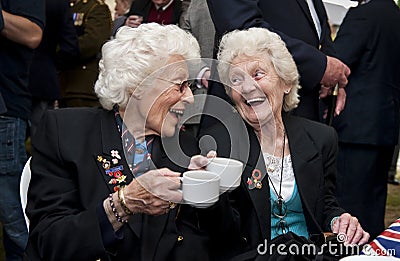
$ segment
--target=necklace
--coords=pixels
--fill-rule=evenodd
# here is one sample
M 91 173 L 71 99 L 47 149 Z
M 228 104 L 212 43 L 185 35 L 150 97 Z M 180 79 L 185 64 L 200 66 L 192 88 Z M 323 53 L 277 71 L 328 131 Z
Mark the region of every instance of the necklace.
M 272 213 L 276 218 L 280 218 L 276 226 L 277 230 L 277 234 L 278 233 L 286 234 L 289 230 L 288 226 L 285 220 L 286 215 L 288 210 L 287 207 L 286 203 L 283 198 L 281 193 L 282 191 L 283 170 L 284 166 L 284 157 L 286 136 L 284 130 L 283 135 L 284 133 L 283 144 L 282 155 L 280 176 L 279 189 L 279 194 L 271 178 L 267 171 L 268 178 L 277 197 L 277 199 L 273 201 L 272 208 Z
M 281 194 L 282 186 L 283 175 L 284 161 L 284 157 L 286 138 L 285 131 L 282 133 L 284 134 L 283 141 L 283 146 L 282 153 L 280 177 L 279 188 L 279 194 L 278 192 L 274 185 L 272 180 L 270 176 L 268 174 L 268 178 L 278 199 L 279 200 L 283 200 L 283 198 Z M 268 166 L 268 170 L 272 172 L 276 168 Z M 270 162 L 273 163 L 275 162 Z M 273 170 L 270 170 L 271 169 Z

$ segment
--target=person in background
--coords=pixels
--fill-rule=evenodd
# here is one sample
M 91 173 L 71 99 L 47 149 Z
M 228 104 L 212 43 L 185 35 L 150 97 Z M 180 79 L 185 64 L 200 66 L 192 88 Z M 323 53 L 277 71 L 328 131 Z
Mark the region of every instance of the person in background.
M 374 239 L 385 228 L 384 221 L 387 192 L 388 173 L 393 156 L 394 147 L 398 143 L 400 111 L 400 59 L 400 31 L 395 29 L 394 25 L 400 24 L 400 10 L 392 0 L 360 0 L 357 7 L 350 8 L 343 21 L 334 42 L 338 57 L 351 68 L 352 73 L 348 80 L 346 109 L 332 122 L 339 136 L 338 174 L 337 187 L 337 197 L 342 206 L 358 217 Z
M 112 22 L 110 10 L 103 0 L 75 0 L 71 2 L 74 24 L 78 37 L 80 58 L 75 59 L 73 67 L 62 70 L 60 74 L 62 95 L 61 106 L 64 107 L 89 106 L 100 106 L 97 98 L 94 92 L 94 85 L 97 78 L 99 69 L 98 65 L 100 58 L 101 47 L 110 37 L 112 26 Z
M 114 18 L 118 18 L 122 16 L 125 16 L 129 11 L 130 7 L 132 4 L 133 0 L 115 0 L 115 9 Z
M 28 87 L 29 73 L 29 66 L 32 59 L 33 51 L 39 44 L 42 38 L 45 18 L 45 5 L 44 0 L 1 0 L 0 5 L 0 99 L 4 102 L 0 117 L 0 220 L 3 230 L 3 241 L 7 260 L 22 260 L 22 255 L 28 239 L 28 233 L 19 197 L 19 186 L 22 170 L 27 159 L 25 144 L 26 130 L 31 111 L 31 99 Z
M 257 257 L 258 245 L 289 233 L 306 238 L 321 237 L 323 232 L 342 233 L 346 235 L 346 244 L 366 244 L 370 236 L 362 227 L 360 222 L 340 207 L 334 195 L 335 190 L 337 139 L 334 129 L 323 124 L 289 114 L 298 104 L 299 75 L 294 61 L 285 44 L 278 35 L 263 28 L 251 28 L 243 31 L 236 30 L 225 35 L 221 40 L 218 55 L 218 71 L 227 93 L 232 100 L 236 110 L 226 122 L 210 127 L 204 134 L 211 136 L 216 143 L 217 155 L 221 157 L 230 157 L 244 162 L 246 166 L 242 175 L 241 186 L 231 193 L 230 199 L 240 215 L 242 244 L 230 253 L 237 256 L 237 260 L 252 260 Z M 246 124 L 240 125 L 242 118 Z M 207 145 L 212 149 L 214 144 Z
M 127 15 L 132 4 L 133 0 L 115 0 L 115 11 L 114 15 L 113 28 L 111 34 L 112 37 L 114 37 L 118 29 L 125 24 L 125 21 L 127 18 L 126 14 Z
M 45 110 L 57 108 L 61 95 L 61 91 L 58 73 L 59 70 L 68 69 L 79 56 L 78 38 L 74 26 L 69 3 L 67 1 L 51 0 L 45 0 L 46 4 L 46 25 L 44 29 L 42 41 L 39 46 L 35 49 L 32 62 L 29 78 L 29 88 L 32 95 L 32 112 L 30 134 L 32 137 L 38 126 L 40 120 Z
M 132 27 L 136 27 L 143 23 L 155 22 L 161 24 L 182 24 L 182 18 L 186 12 L 190 4 L 190 0 L 135 0 L 132 5 L 126 19 L 125 25 Z
M 183 29 L 191 33 L 197 40 L 199 42 L 201 57 L 204 58 L 200 69 L 198 70 L 192 90 L 195 96 L 194 104 L 189 106 L 186 111 L 190 115 L 195 115 L 187 120 L 185 123 L 185 129 L 192 132 L 197 136 L 198 131 L 204 104 L 206 99 L 207 89 L 209 85 L 210 71 L 213 55 L 214 37 L 215 33 L 214 26 L 209 13 L 206 0 L 198 0 L 194 1 L 191 1 L 188 9 L 183 18 L 183 23 L 179 26 Z
M 136 28 L 122 27 L 114 38 L 103 46 L 99 77 L 94 88 L 104 108 L 82 108 L 50 110 L 45 113 L 40 130 L 33 140 L 33 154 L 31 163 L 32 177 L 29 188 L 26 213 L 30 220 L 30 235 L 26 255 L 28 260 L 155 260 L 210 260 L 212 254 L 209 250 L 211 246 L 220 244 L 229 233 L 229 209 L 219 202 L 207 209 L 197 209 L 181 203 L 182 197 L 180 175 L 189 167 L 190 157 L 198 153 L 197 140 L 184 132 L 179 132 L 177 126 L 187 104 L 193 103 L 193 96 L 188 83 L 189 70 L 186 60 L 200 57 L 198 44 L 195 38 L 175 25 L 164 26 L 154 23 L 147 23 Z M 187 157 L 180 157 L 179 151 L 183 151 Z M 225 222 L 216 222 L 217 217 Z

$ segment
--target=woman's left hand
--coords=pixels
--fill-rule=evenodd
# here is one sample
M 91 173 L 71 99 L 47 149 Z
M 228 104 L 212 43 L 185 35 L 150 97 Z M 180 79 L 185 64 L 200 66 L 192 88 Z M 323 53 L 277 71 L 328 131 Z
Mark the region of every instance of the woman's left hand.
M 352 216 L 348 213 L 344 213 L 337 219 L 336 219 L 332 225 L 332 232 L 338 234 L 345 235 L 344 239 L 344 243 L 351 244 L 355 244 L 362 245 L 368 242 L 370 236 L 368 232 L 364 231 L 361 225 L 356 217 Z
M 209 162 L 209 159 L 217 156 L 216 152 L 212 150 L 210 150 L 207 154 L 207 156 L 197 155 L 192 157 L 190 161 L 190 163 L 188 167 L 189 170 L 194 170 L 205 169 L 205 168 Z

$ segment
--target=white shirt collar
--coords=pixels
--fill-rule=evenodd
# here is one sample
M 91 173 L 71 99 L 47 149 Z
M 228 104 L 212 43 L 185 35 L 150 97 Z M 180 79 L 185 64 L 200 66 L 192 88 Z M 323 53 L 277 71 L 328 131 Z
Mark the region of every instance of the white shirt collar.
M 168 4 L 160 8 L 162 8 L 162 11 L 164 11 L 172 4 L 174 0 L 171 0 Z M 159 9 L 160 7 L 160 6 L 155 4 L 156 9 Z

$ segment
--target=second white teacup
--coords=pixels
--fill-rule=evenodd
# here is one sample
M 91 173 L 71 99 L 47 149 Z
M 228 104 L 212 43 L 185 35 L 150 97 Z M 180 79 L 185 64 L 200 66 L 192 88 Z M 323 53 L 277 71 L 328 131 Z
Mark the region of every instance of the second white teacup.
M 205 208 L 210 206 L 217 202 L 219 198 L 220 178 L 217 174 L 209 171 L 201 170 L 195 170 L 191 171 L 183 172 L 182 183 L 182 190 L 184 203 L 186 203 L 198 208 Z
M 240 185 L 241 180 L 241 176 L 243 169 L 243 163 L 237 160 L 228 158 L 216 157 L 211 159 L 206 168 L 206 170 L 216 173 L 220 176 L 220 192 L 222 193 L 226 191 L 230 191 L 236 188 Z

